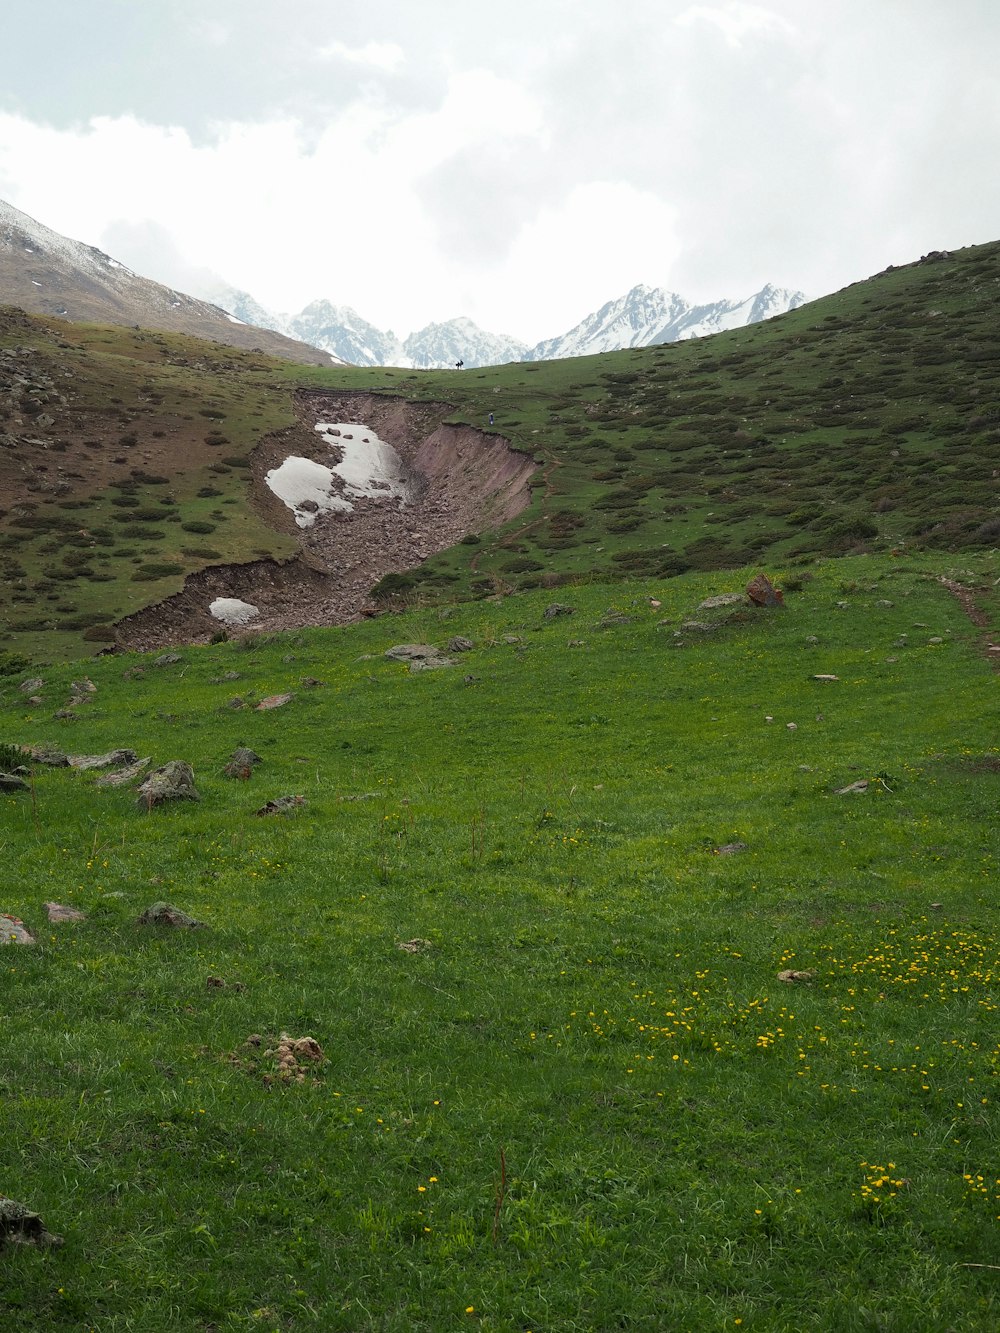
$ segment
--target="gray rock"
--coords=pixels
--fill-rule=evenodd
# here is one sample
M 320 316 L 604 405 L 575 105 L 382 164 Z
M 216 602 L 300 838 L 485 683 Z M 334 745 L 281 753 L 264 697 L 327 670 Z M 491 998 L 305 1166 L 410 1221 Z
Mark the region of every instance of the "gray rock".
M 261 756 L 248 747 L 238 747 L 233 753 L 224 769 L 225 775 L 232 778 L 248 778 L 252 772 L 254 766 L 262 762 Z
M 179 654 L 173 653 L 165 653 L 155 658 L 153 664 L 155 666 L 162 667 L 180 663 L 183 659 Z
M 463 636 L 455 635 L 449 641 L 447 647 L 447 652 L 458 653 L 473 651 L 475 646 L 473 641 Z
M 34 938 L 20 919 L 8 914 L 0 913 L 0 944 L 34 944 Z
M 153 771 L 138 788 L 137 803 L 139 807 L 147 810 L 162 803 L 173 800 L 201 800 L 195 787 L 193 771 L 190 765 L 183 761 L 170 761 L 165 765 Z
M 117 765 L 133 765 L 138 759 L 137 751 L 127 748 L 122 748 L 98 755 L 68 755 L 68 762 L 70 767 L 83 771 L 95 769 L 107 768 Z
M 21 1204 L 4 1196 L 0 1196 L 0 1250 L 8 1242 L 18 1244 L 33 1244 L 41 1248 L 57 1247 L 63 1244 L 63 1238 L 48 1231 L 45 1227 L 40 1216 Z
M 39 678 L 31 678 L 22 682 L 19 688 L 23 693 L 30 695 L 37 694 L 44 686 L 44 681 Z
M 411 672 L 437 669 L 454 665 L 453 660 L 442 655 L 439 649 L 430 644 L 401 644 L 391 648 L 383 654 L 386 659 L 408 664 Z
M 390 648 L 384 652 L 384 657 L 389 660 L 403 662 L 419 661 L 441 657 L 440 650 L 433 645 L 425 644 L 401 644 Z
M 287 795 L 270 801 L 255 812 L 256 816 L 260 817 L 278 814 L 294 813 L 307 804 L 306 797 L 299 795 Z
M 204 923 L 198 921 L 183 911 L 168 903 L 161 901 L 152 905 L 143 911 L 137 919 L 137 924 L 174 927 L 191 929 L 206 928 Z
M 95 780 L 95 786 L 106 788 L 114 788 L 128 785 L 140 776 L 148 767 L 151 761 L 151 757 L 143 757 L 119 770 L 99 775 Z
M 567 604 L 553 603 L 546 608 L 543 614 L 545 619 L 551 619 L 559 616 L 570 615 L 575 613 L 576 608 Z
M 65 767 L 69 765 L 69 759 L 67 755 L 53 747 L 45 746 L 33 746 L 28 748 L 27 752 L 34 762 L 48 766 L 59 767 Z
M 24 778 L 12 773 L 4 773 L 0 772 L 0 792 L 17 792 L 30 790 L 29 785 Z
M 735 855 L 747 851 L 747 844 L 740 842 L 731 843 L 723 845 L 715 849 L 715 854 L 722 856 Z
M 866 791 L 870 785 L 868 779 L 863 779 L 836 790 L 835 794 L 839 795 L 860 793 Z
M 708 597 L 699 604 L 697 610 L 709 610 L 744 603 L 746 599 L 742 593 L 729 593 Z

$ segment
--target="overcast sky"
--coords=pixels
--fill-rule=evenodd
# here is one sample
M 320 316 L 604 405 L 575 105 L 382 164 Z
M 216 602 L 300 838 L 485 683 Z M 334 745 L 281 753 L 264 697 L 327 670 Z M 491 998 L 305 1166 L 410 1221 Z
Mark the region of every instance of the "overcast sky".
M 0 0 L 0 197 L 57 231 L 98 246 L 141 273 L 202 295 L 215 274 L 277 311 L 294 312 L 317 297 L 352 306 L 368 321 L 402 335 L 431 322 L 466 314 L 484 328 L 533 341 L 555 335 L 638 282 L 670 288 L 693 302 L 749 296 L 768 281 L 818 296 L 927 251 L 1000 239 L 1000 2 L 989 0 L 495 0 Z

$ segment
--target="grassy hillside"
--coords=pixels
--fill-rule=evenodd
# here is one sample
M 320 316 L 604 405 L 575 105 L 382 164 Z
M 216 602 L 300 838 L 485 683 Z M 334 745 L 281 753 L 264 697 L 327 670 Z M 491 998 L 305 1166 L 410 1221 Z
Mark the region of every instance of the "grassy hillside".
M 995 317 L 1000 245 L 991 243 L 887 272 L 778 319 L 710 339 L 566 361 L 447 373 L 297 367 L 167 334 L 42 322 L 10 311 L 0 322 L 0 380 L 8 388 L 0 428 L 0 475 L 6 512 L 0 514 L 0 640 L 9 648 L 45 656 L 78 653 L 108 640 L 110 621 L 178 590 L 185 575 L 208 564 L 290 554 L 295 544 L 252 500 L 249 462 L 267 433 L 291 426 L 296 387 L 356 389 L 452 403 L 456 419 L 497 431 L 541 463 L 532 509 L 500 532 L 484 532 L 390 581 L 391 605 L 596 579 L 660 576 L 759 562 L 769 566 L 858 551 L 991 550 L 1000 528 L 994 472 L 1000 435 L 1000 340 Z
M 550 592 L 415 611 L 356 626 L 181 650 L 179 662 L 117 656 L 44 670 L 32 705 L 16 676 L 0 677 L 0 740 L 94 754 L 118 746 L 192 763 L 202 800 L 143 811 L 131 789 L 98 789 L 91 773 L 34 765 L 28 792 L 3 796 L 3 910 L 24 919 L 38 943 L 3 948 L 0 976 L 0 1190 L 37 1210 L 66 1245 L 1 1251 L 0 1319 L 17 1330 L 331 1330 L 994 1329 L 1000 1317 L 996 1108 L 998 975 L 995 684 L 980 635 L 942 573 L 996 626 L 996 555 L 851 556 L 812 565 L 781 611 L 699 611 L 703 597 L 740 590 L 750 570 L 561 589 L 565 614 L 546 616 Z M 414 674 L 382 656 L 395 642 L 472 640 L 451 668 Z M 282 1079 L 277 1051 L 281 1034 L 318 1041 L 325 1057 Z M 207 924 L 190 931 L 136 925 L 140 911 L 162 898 Z M 235 745 L 251 745 L 264 761 L 242 782 L 221 772 Z M 86 911 L 86 922 L 49 925 L 42 904 L 51 900 Z M 255 817 L 264 802 L 286 794 L 307 798 L 292 815 Z M 62 718 L 53 717 L 85 671 L 97 689 Z M 256 700 L 288 692 L 284 707 L 256 712 Z

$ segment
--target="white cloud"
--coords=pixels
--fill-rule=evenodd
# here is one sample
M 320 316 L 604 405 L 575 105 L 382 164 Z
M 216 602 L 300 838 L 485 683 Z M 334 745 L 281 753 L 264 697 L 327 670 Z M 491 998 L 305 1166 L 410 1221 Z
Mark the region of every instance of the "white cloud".
M 513 1 L 504 26 L 466 5 L 463 24 L 453 23 L 453 0 L 427 0 L 426 10 L 389 3 L 391 25 L 358 0 L 344 0 L 337 40 L 315 51 L 327 0 L 300 0 L 309 23 L 292 31 L 265 0 L 250 0 L 255 22 L 236 23 L 237 5 L 220 0 L 211 21 L 231 28 L 226 46 L 204 50 L 206 76 L 175 97 L 173 70 L 190 49 L 191 24 L 150 63 L 111 28 L 94 37 L 98 55 L 113 55 L 114 115 L 99 81 L 62 70 L 60 117 L 35 109 L 0 115 L 0 194 L 52 228 L 104 248 L 154 279 L 208 268 L 283 312 L 323 296 L 399 333 L 459 314 L 530 341 L 553 335 L 639 281 L 670 287 L 693 301 L 746 296 L 769 280 L 817 295 L 923 252 L 1000 237 L 1000 113 L 994 93 L 1000 8 L 970 1 L 968 23 L 930 0 L 813 0 L 637 0 L 617 12 L 599 0 Z M 530 44 L 511 34 L 529 11 L 539 16 Z M 7 46 L 0 50 L 0 73 L 17 73 Z M 166 23 L 152 7 L 141 11 L 148 27 Z M 30 28 L 34 9 L 25 6 L 16 21 Z
M 731 48 L 740 48 L 746 35 L 763 33 L 772 35 L 789 36 L 794 33 L 794 28 L 787 20 L 773 10 L 738 0 L 728 0 L 725 4 L 717 5 L 698 4 L 690 7 L 676 17 L 675 22 L 679 27 L 689 27 L 698 23 L 705 23 L 717 29 Z
M 352 47 L 341 41 L 334 41 L 317 49 L 317 57 L 327 60 L 340 60 L 392 73 L 401 67 L 405 61 L 405 53 L 398 44 L 370 41 L 359 47 Z

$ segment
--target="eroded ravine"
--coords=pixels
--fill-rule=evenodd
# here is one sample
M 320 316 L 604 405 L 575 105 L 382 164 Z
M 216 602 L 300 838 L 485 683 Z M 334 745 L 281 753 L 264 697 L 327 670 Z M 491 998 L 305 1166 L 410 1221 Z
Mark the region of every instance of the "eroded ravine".
M 182 591 L 125 619 L 116 626 L 116 647 L 143 650 L 207 640 L 222 628 L 208 608 L 215 599 L 241 598 L 259 611 L 246 629 L 255 631 L 350 623 L 371 610 L 369 591 L 387 573 L 414 568 L 431 555 L 455 544 L 465 534 L 495 528 L 516 518 L 531 502 L 530 480 L 537 467 L 530 455 L 516 452 L 502 436 L 445 421 L 452 409 L 446 404 L 412 402 L 382 395 L 346 392 L 300 391 L 295 402 L 297 422 L 263 441 L 252 457 L 251 503 L 273 529 L 295 535 L 300 553 L 287 561 L 265 559 L 245 564 L 211 566 L 188 577 Z M 329 463 L 330 439 L 315 429 L 319 422 L 361 422 L 395 450 L 407 475 L 406 500 L 351 494 L 352 508 L 316 513 L 310 526 L 298 526 L 295 511 L 271 490 L 266 479 L 290 457 Z

